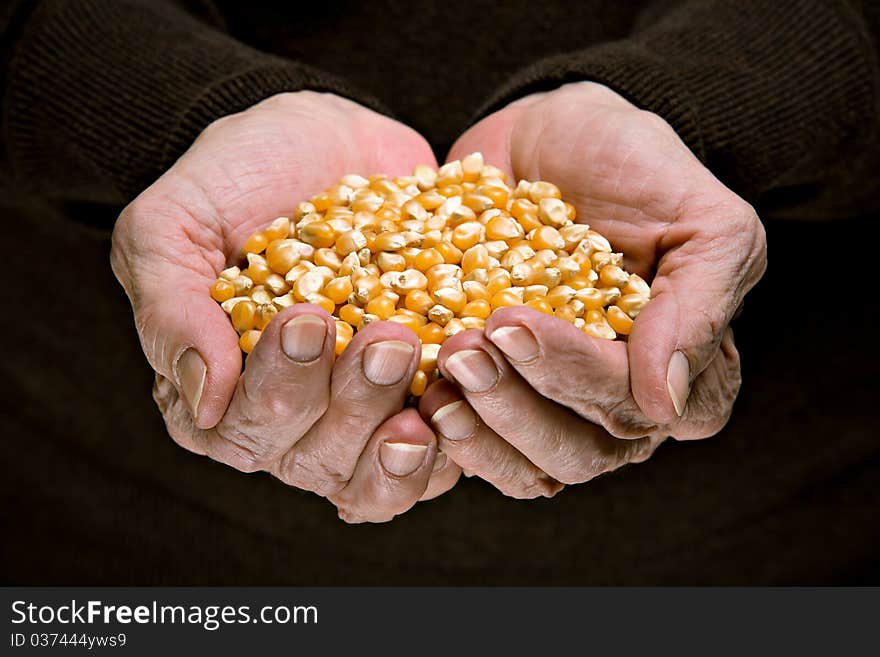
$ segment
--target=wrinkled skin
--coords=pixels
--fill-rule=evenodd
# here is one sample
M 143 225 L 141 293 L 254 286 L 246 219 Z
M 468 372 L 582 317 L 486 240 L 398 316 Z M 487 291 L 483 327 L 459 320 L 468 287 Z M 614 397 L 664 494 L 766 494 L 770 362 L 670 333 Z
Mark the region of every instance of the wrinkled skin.
M 468 474 L 480 475 L 506 494 L 518 497 L 551 496 L 565 484 L 580 483 L 625 464 L 646 460 L 666 437 L 698 439 L 715 435 L 727 421 L 740 386 L 739 359 L 729 324 L 746 294 L 762 276 L 767 263 L 764 231 L 752 207 L 720 183 L 695 157 L 666 122 L 654 114 L 639 110 L 609 89 L 593 83 L 575 83 L 519 100 L 481 121 L 462 136 L 450 152 L 449 160 L 480 150 L 487 161 L 505 169 L 510 179 L 547 180 L 559 185 L 564 198 L 577 206 L 578 218 L 609 238 L 614 249 L 625 254 L 625 268 L 652 282 L 652 299 L 636 320 L 628 342 L 594 340 L 567 323 L 525 307 L 506 309 L 491 316 L 484 332 L 468 331 L 445 342 L 438 362 L 446 380 L 433 385 L 420 401 L 422 416 L 433 419 L 440 446 Z M 463 351 L 465 367 L 479 363 L 495 372 L 494 382 L 468 391 L 449 369 L 450 357 Z M 505 355 L 498 328 L 524 327 L 534 336 L 535 352 Z M 445 434 L 438 410 L 464 399 L 456 408 L 455 439 Z M 680 414 L 671 394 L 678 394 Z
M 458 479 L 460 468 L 438 453 L 434 434 L 415 410 L 402 408 L 418 358 L 418 339 L 406 328 L 384 321 L 360 332 L 340 359 L 334 359 L 335 323 L 317 306 L 299 305 L 277 313 L 243 368 L 236 334 L 223 310 L 207 294 L 220 269 L 237 262 L 245 239 L 272 218 L 289 213 L 295 203 L 327 188 L 347 173 L 386 172 L 391 175 L 408 175 L 416 164 L 435 162 L 428 144 L 411 129 L 349 101 L 327 94 L 300 92 L 275 96 L 241 113 L 222 118 L 208 127 L 174 166 L 125 208 L 114 229 L 111 263 L 130 300 L 143 349 L 156 374 L 154 396 L 173 439 L 182 446 L 246 472 L 268 471 L 288 484 L 329 497 L 347 522 L 386 521 L 417 503 L 450 489 Z M 362 365 L 367 346 L 389 340 L 398 351 L 413 348 L 399 381 L 369 381 Z M 318 355 L 308 361 L 294 360 L 282 348 L 283 325 L 303 314 L 318 318 Z M 386 468 L 380 453 L 386 441 L 406 444 L 420 459 L 413 471 L 399 476 Z

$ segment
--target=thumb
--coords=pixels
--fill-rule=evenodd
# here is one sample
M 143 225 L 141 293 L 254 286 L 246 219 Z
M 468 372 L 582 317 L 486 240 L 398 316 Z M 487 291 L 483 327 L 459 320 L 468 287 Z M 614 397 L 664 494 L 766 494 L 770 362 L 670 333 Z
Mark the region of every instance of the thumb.
M 150 364 L 157 373 L 171 381 L 192 413 L 195 425 L 203 429 L 212 428 L 221 419 L 231 398 L 241 371 L 242 361 L 237 334 L 221 307 L 210 297 L 210 287 L 215 279 L 206 263 L 202 272 L 176 264 L 165 258 L 132 255 L 130 244 L 122 244 L 115 231 L 111 263 L 131 302 L 135 321 L 142 348 Z
M 660 251 L 664 253 L 651 286 L 651 300 L 635 320 L 629 339 L 630 378 L 634 398 L 646 416 L 656 423 L 671 423 L 684 413 L 693 382 L 714 359 L 727 327 L 747 293 L 762 276 L 766 267 L 766 242 L 763 227 L 751 207 L 742 202 L 696 213 L 672 223 L 661 240 Z

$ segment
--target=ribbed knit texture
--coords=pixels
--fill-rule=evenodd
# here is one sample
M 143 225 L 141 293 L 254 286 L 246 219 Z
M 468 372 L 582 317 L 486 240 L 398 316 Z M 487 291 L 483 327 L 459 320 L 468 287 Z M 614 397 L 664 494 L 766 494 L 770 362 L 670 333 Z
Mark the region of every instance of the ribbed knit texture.
M 576 5 L 552 1 L 535 14 L 535 5 L 474 0 L 460 4 L 427 0 L 415 9 L 384 1 L 369 4 L 328 2 L 274 7 L 219 0 L 29 0 L 39 9 L 5 26 L 4 49 L 13 55 L 3 77 L 5 168 L 11 168 L 16 184 L 65 200 L 119 203 L 129 200 L 162 173 L 210 122 L 282 91 L 309 89 L 332 91 L 378 109 L 379 102 L 342 79 L 365 85 L 398 115 L 410 119 L 441 152 L 466 126 L 462 120 L 489 96 L 482 114 L 525 94 L 584 79 L 599 81 L 668 120 L 694 152 L 729 186 L 750 200 L 815 216 L 849 215 L 880 203 L 875 177 L 880 161 L 880 68 L 876 59 L 880 16 L 877 0 L 663 0 L 622 3 L 588 0 Z
M 147 186 L 188 147 L 203 128 L 219 117 L 240 111 L 276 93 L 309 89 L 354 96 L 370 105 L 370 97 L 352 91 L 342 80 L 286 59 L 264 54 L 243 45 L 168 4 L 133 0 L 44 1 L 32 17 L 11 62 L 5 105 L 7 149 L 15 178 L 44 193 L 62 192 L 65 196 L 95 201 L 125 202 Z
M 744 2 L 740 0 L 701 0 L 684 3 L 630 38 L 546 59 L 518 73 L 481 111 L 483 115 L 521 96 L 578 80 L 594 80 L 613 88 L 635 104 L 665 117 L 687 144 L 725 182 L 752 199 L 776 186 L 809 184 L 858 156 L 867 145 L 876 146 L 880 91 L 877 62 L 869 39 L 845 3 L 786 0 L 775 2 Z

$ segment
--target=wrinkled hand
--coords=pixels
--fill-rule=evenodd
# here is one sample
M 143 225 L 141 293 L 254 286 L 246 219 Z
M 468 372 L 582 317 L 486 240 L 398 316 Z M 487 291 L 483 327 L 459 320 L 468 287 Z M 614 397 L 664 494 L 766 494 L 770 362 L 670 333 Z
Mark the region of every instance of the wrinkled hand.
M 377 322 L 358 334 L 334 365 L 335 324 L 322 308 L 303 304 L 281 310 L 266 328 L 243 370 L 237 335 L 223 311 L 209 296 L 209 288 L 221 269 L 238 261 L 245 238 L 277 216 L 288 214 L 297 202 L 328 187 L 347 173 L 408 174 L 416 164 L 434 162 L 429 145 L 411 129 L 347 100 L 327 94 L 304 92 L 277 95 L 239 114 L 224 117 L 209 126 L 179 161 L 122 212 L 113 234 L 112 267 L 130 299 L 144 352 L 157 375 L 154 394 L 172 438 L 182 446 L 247 472 L 266 470 L 286 483 L 326 496 L 338 507 L 341 518 L 352 522 L 389 520 L 418 502 L 452 488 L 460 469 L 438 453 L 434 434 L 414 410 L 402 408 L 420 354 L 417 337 L 403 326 Z
M 422 398 L 421 411 L 437 429 L 441 448 L 467 472 L 482 476 L 507 494 L 524 497 L 554 494 L 565 483 L 581 483 L 621 465 L 647 459 L 667 436 L 683 439 L 705 438 L 718 432 L 728 419 L 740 385 L 739 361 L 729 324 L 748 290 L 761 278 L 767 262 L 764 231 L 752 207 L 721 184 L 695 157 L 666 122 L 654 114 L 640 110 L 609 89 L 594 83 L 577 83 L 520 100 L 480 122 L 459 139 L 449 157 L 454 160 L 476 150 L 516 179 L 553 181 L 577 208 L 578 218 L 609 238 L 615 250 L 625 253 L 625 267 L 651 282 L 651 300 L 636 320 L 627 342 L 594 340 L 565 322 L 524 307 L 501 310 L 488 319 L 485 332 L 464 332 L 445 342 L 438 363 L 445 378 Z

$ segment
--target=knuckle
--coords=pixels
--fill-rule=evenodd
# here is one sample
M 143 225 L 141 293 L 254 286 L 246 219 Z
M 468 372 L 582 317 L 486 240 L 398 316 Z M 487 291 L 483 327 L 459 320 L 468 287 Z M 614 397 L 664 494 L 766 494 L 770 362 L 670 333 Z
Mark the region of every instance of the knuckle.
M 320 461 L 311 454 L 302 453 L 296 450 L 291 450 L 281 458 L 276 475 L 282 481 L 288 485 L 303 489 L 325 497 L 329 497 L 337 494 L 344 489 L 350 479 L 350 474 L 342 471 L 331 464 Z
M 218 436 L 229 446 L 229 450 L 224 450 L 221 460 L 231 466 L 243 472 L 250 473 L 256 472 L 264 469 L 266 465 L 272 461 L 275 455 L 275 448 L 266 441 L 255 438 L 236 426 L 229 423 L 222 422 L 216 428 Z

